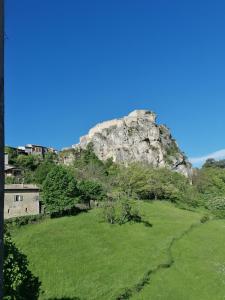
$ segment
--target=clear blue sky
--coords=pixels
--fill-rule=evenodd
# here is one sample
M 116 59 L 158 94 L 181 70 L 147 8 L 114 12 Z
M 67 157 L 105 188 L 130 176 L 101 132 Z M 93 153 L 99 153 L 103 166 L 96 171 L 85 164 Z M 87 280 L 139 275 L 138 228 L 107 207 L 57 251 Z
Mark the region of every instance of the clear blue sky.
M 181 147 L 189 157 L 201 156 L 225 148 L 225 0 L 176 0 L 55 0 L 6 0 L 6 98 L 6 143 L 12 145 L 22 145 L 28 143 L 34 143 L 53 146 L 59 149 L 77 142 L 93 125 L 104 120 L 123 116 L 135 109 L 153 109 L 158 115 L 158 122 L 167 124 Z

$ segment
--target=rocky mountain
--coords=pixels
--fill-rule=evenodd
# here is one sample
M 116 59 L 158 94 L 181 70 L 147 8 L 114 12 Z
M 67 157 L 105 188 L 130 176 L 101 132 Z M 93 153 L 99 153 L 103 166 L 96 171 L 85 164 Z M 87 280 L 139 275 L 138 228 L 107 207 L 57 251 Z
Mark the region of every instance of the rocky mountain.
M 156 114 L 148 110 L 135 110 L 125 117 L 108 121 L 98 124 L 90 130 L 88 134 L 80 138 L 80 143 L 72 146 L 72 148 L 79 149 L 85 149 L 89 143 L 93 144 L 94 151 L 100 160 L 105 160 L 112 158 L 114 162 L 121 163 L 126 165 L 132 162 L 143 162 L 151 165 L 155 167 L 167 167 L 178 172 L 183 174 L 188 177 L 191 175 L 191 166 L 184 155 L 180 150 L 174 138 L 173 139 L 169 130 L 166 126 L 156 124 Z

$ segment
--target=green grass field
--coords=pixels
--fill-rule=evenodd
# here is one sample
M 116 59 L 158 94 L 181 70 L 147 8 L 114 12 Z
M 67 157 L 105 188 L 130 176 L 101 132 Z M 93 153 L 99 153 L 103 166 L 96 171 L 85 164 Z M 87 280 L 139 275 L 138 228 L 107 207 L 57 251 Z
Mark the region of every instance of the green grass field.
M 156 202 L 152 203 L 140 203 L 140 208 L 145 215 L 145 219 L 152 223 L 153 227 L 148 227 L 141 223 L 137 224 L 113 225 L 102 222 L 98 209 L 72 217 L 65 217 L 57 219 L 47 220 L 40 224 L 28 225 L 15 230 L 12 237 L 20 250 L 27 255 L 30 262 L 30 270 L 41 279 L 43 293 L 39 299 L 61 298 L 67 297 L 72 299 L 76 297 L 81 300 L 89 299 L 104 300 L 116 299 L 128 289 L 130 293 L 130 299 L 153 299 L 186 300 L 225 299 L 225 221 L 210 221 L 204 224 L 200 224 L 201 214 L 178 209 L 171 204 L 164 202 Z M 158 269 L 155 273 L 150 271 Z

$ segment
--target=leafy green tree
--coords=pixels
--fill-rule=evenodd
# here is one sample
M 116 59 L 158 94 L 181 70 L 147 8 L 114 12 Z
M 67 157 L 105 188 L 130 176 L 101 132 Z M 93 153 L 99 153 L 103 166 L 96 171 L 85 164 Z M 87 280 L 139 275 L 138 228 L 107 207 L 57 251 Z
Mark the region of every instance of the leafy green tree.
M 26 170 L 34 171 L 40 163 L 41 162 L 41 158 L 39 156 L 33 155 L 18 155 L 18 156 L 15 162 L 16 166 L 22 168 Z
M 196 171 L 194 176 L 193 177 L 193 183 L 194 185 L 201 194 L 207 199 L 219 196 L 225 196 L 225 169 L 216 167 L 205 167 L 200 170 Z
M 77 183 L 74 177 L 68 169 L 62 166 L 55 166 L 48 174 L 42 185 L 42 193 L 43 199 L 47 212 L 55 212 L 62 211 L 65 209 L 72 208 L 76 203 L 78 199 L 79 193 L 77 186 Z
M 224 158 L 223 160 L 218 160 L 218 161 L 214 159 L 210 158 L 209 160 L 208 158 L 202 167 L 203 168 L 210 168 L 208 167 L 220 168 L 224 169 L 225 167 L 225 162 Z
M 117 179 L 114 186 L 118 186 L 121 191 L 127 195 L 127 197 L 136 196 L 139 198 L 145 198 L 149 197 L 147 195 L 149 191 L 149 187 L 148 180 L 151 169 L 140 164 L 134 163 L 132 164 L 131 164 L 127 167 L 121 166 L 117 175 Z
M 56 153 L 48 152 L 44 155 L 44 162 L 53 163 L 54 163 L 58 161 L 58 155 Z
M 8 155 L 9 164 L 13 164 L 11 165 L 15 164 L 17 157 L 18 156 L 16 150 L 13 148 L 6 146 L 4 150 Z
M 38 299 L 40 292 L 40 288 L 41 284 L 38 278 L 33 275 L 28 268 L 28 261 L 25 255 L 20 252 L 12 241 L 9 233 L 5 231 L 4 240 L 4 296 L 3 300 L 13 300 Z
M 35 171 L 34 176 L 34 181 L 38 184 L 42 184 L 46 178 L 48 174 L 55 166 L 55 164 L 51 161 L 50 161 L 46 160 L 48 161 L 43 161 L 37 168 Z
M 90 208 L 90 202 L 91 200 L 102 201 L 106 196 L 103 188 L 101 184 L 97 182 L 88 180 L 83 180 L 78 183 L 78 187 L 80 195 L 80 201 L 89 205 Z
M 197 194 L 197 190 L 191 186 L 187 178 L 177 172 L 173 172 L 165 168 L 154 168 L 140 164 L 135 163 L 127 167 L 128 168 L 122 167 L 121 168 L 117 178 L 117 184 L 120 190 L 124 193 L 129 197 L 135 197 L 139 199 L 148 199 L 150 200 L 163 199 L 178 203 L 179 202 L 186 202 L 192 205 L 197 205 L 198 199 Z

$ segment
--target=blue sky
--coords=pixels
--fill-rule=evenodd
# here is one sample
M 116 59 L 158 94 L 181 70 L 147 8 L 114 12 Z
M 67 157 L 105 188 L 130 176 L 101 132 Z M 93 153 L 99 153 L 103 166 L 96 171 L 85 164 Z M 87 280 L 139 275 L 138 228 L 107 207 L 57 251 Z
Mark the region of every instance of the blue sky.
M 15 146 L 30 143 L 42 144 L 59 148 L 78 142 L 80 136 L 85 134 L 92 126 L 101 121 L 124 116 L 134 109 L 149 109 L 158 113 L 158 122 L 168 126 L 181 147 L 189 157 L 200 157 L 225 148 L 225 122 L 224 118 L 225 108 L 225 1 L 190 0 L 186 1 L 164 0 L 51 0 L 6 0 L 6 49 L 5 69 L 6 89 L 5 93 L 6 109 L 6 143 Z

